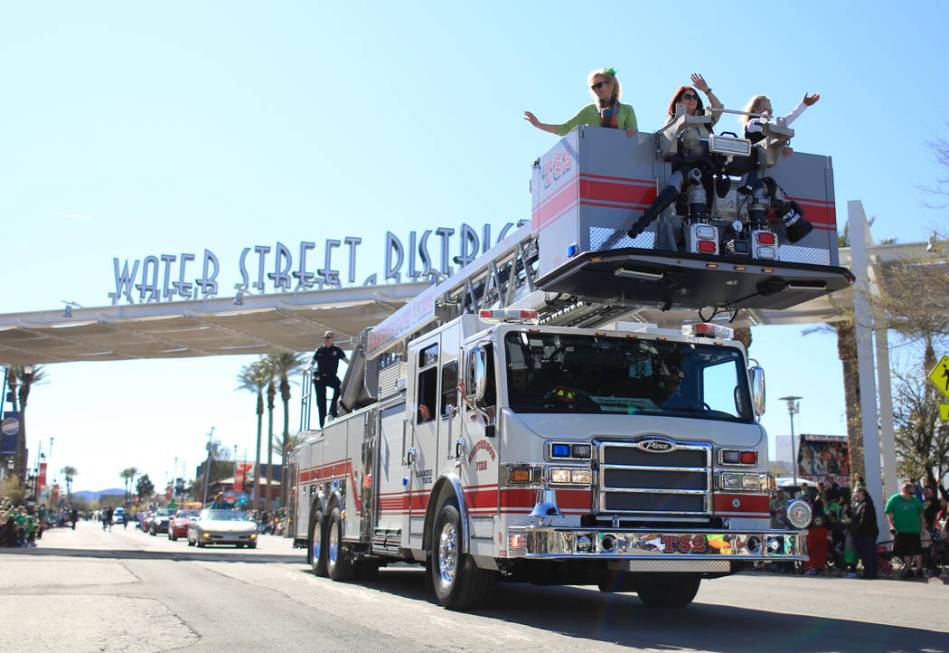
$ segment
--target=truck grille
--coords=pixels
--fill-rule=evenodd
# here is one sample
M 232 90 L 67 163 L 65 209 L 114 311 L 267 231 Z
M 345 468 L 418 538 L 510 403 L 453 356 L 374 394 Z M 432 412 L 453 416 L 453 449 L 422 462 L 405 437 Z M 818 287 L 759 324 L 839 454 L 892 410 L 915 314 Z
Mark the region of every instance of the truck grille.
M 617 513 L 641 516 L 648 519 L 684 519 L 709 516 L 711 512 L 711 446 L 704 443 L 679 443 L 654 438 L 631 442 L 598 442 L 598 511 L 602 513 Z

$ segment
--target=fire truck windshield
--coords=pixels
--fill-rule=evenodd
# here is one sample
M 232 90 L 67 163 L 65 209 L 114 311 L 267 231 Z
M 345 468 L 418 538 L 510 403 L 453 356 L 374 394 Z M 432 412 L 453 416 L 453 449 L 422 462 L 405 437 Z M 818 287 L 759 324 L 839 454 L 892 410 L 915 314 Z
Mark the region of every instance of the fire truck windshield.
M 738 348 L 650 339 L 550 333 L 510 332 L 505 337 L 508 406 L 516 412 L 642 414 L 752 422 L 753 416 L 742 356 Z

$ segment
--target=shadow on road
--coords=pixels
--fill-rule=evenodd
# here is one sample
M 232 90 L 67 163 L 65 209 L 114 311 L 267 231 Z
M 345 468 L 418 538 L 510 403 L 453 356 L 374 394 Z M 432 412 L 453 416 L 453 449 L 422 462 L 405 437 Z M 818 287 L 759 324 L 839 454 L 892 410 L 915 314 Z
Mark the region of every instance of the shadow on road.
M 154 551 L 107 549 L 47 548 L 40 547 L 29 549 L 16 548 L 10 549 L 0 549 L 0 555 L 55 556 L 81 558 L 134 560 L 158 560 L 220 562 L 236 562 L 257 564 L 266 563 L 300 563 L 304 558 L 302 553 L 286 554 L 259 554 L 233 550 L 202 550 L 188 549 L 180 551 Z
M 498 583 L 492 607 L 476 612 L 480 616 L 523 625 L 572 637 L 584 638 L 639 648 L 664 650 L 697 649 L 735 653 L 758 653 L 769 651 L 793 653 L 898 651 L 908 653 L 943 653 L 949 651 L 949 634 L 917 629 L 842 619 L 816 617 L 790 613 L 796 606 L 786 606 L 783 611 L 773 612 L 750 606 L 744 608 L 697 603 L 680 610 L 663 610 L 648 608 L 633 594 L 604 594 L 593 588 L 563 587 L 541 587 L 518 583 Z M 382 570 L 377 580 L 358 582 L 362 587 L 414 600 L 436 602 L 423 572 L 412 568 Z M 769 606 L 781 611 L 783 606 Z

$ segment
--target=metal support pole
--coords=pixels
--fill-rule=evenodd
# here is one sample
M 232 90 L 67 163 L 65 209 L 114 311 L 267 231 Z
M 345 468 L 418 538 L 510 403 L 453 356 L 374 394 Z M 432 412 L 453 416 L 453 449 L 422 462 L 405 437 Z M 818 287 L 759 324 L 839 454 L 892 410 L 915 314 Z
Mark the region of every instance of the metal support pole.
M 884 502 L 878 422 L 877 391 L 874 372 L 873 317 L 869 302 L 869 255 L 868 250 L 869 228 L 861 201 L 848 201 L 848 228 L 851 240 L 851 267 L 856 278 L 853 291 L 854 313 L 854 322 L 856 337 L 858 373 L 860 393 L 861 423 L 864 448 L 864 461 L 867 489 L 875 504 L 877 512 L 877 524 L 887 524 L 883 512 Z
M 204 476 L 203 504 L 207 504 L 208 495 L 209 479 L 211 472 L 212 457 L 211 454 L 211 440 L 216 427 L 212 426 L 208 434 L 207 455 Z
M 880 326 L 875 332 L 877 375 L 877 379 L 879 387 L 880 432 L 883 466 L 884 496 L 888 496 L 898 492 L 898 481 L 896 467 L 895 440 L 893 414 L 893 408 L 887 330 L 886 326 Z

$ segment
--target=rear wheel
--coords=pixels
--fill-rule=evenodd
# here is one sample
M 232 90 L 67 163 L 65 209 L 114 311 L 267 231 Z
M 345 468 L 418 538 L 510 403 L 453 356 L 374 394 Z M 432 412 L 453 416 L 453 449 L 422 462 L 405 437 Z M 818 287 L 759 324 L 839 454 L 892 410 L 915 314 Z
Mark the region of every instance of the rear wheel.
M 335 581 L 347 581 L 352 579 L 354 574 L 354 566 L 346 546 L 343 542 L 343 522 L 339 508 L 334 508 L 330 516 L 326 531 L 326 563 L 328 575 Z
M 325 537 L 325 530 L 323 522 L 322 512 L 316 511 L 310 525 L 309 534 L 308 560 L 315 575 L 321 577 L 328 577 L 326 554 Z
M 692 602 L 697 593 L 701 580 L 698 576 L 690 575 L 664 574 L 648 574 L 641 580 L 637 580 L 637 592 L 643 603 L 650 607 L 663 608 L 681 608 Z
M 496 579 L 494 572 L 480 569 L 476 566 L 473 558 L 462 550 L 462 533 L 460 511 L 452 498 L 442 505 L 436 518 L 429 552 L 431 576 L 435 593 L 440 603 L 445 607 L 452 610 L 467 610 L 477 608 L 484 604 L 492 592 Z

